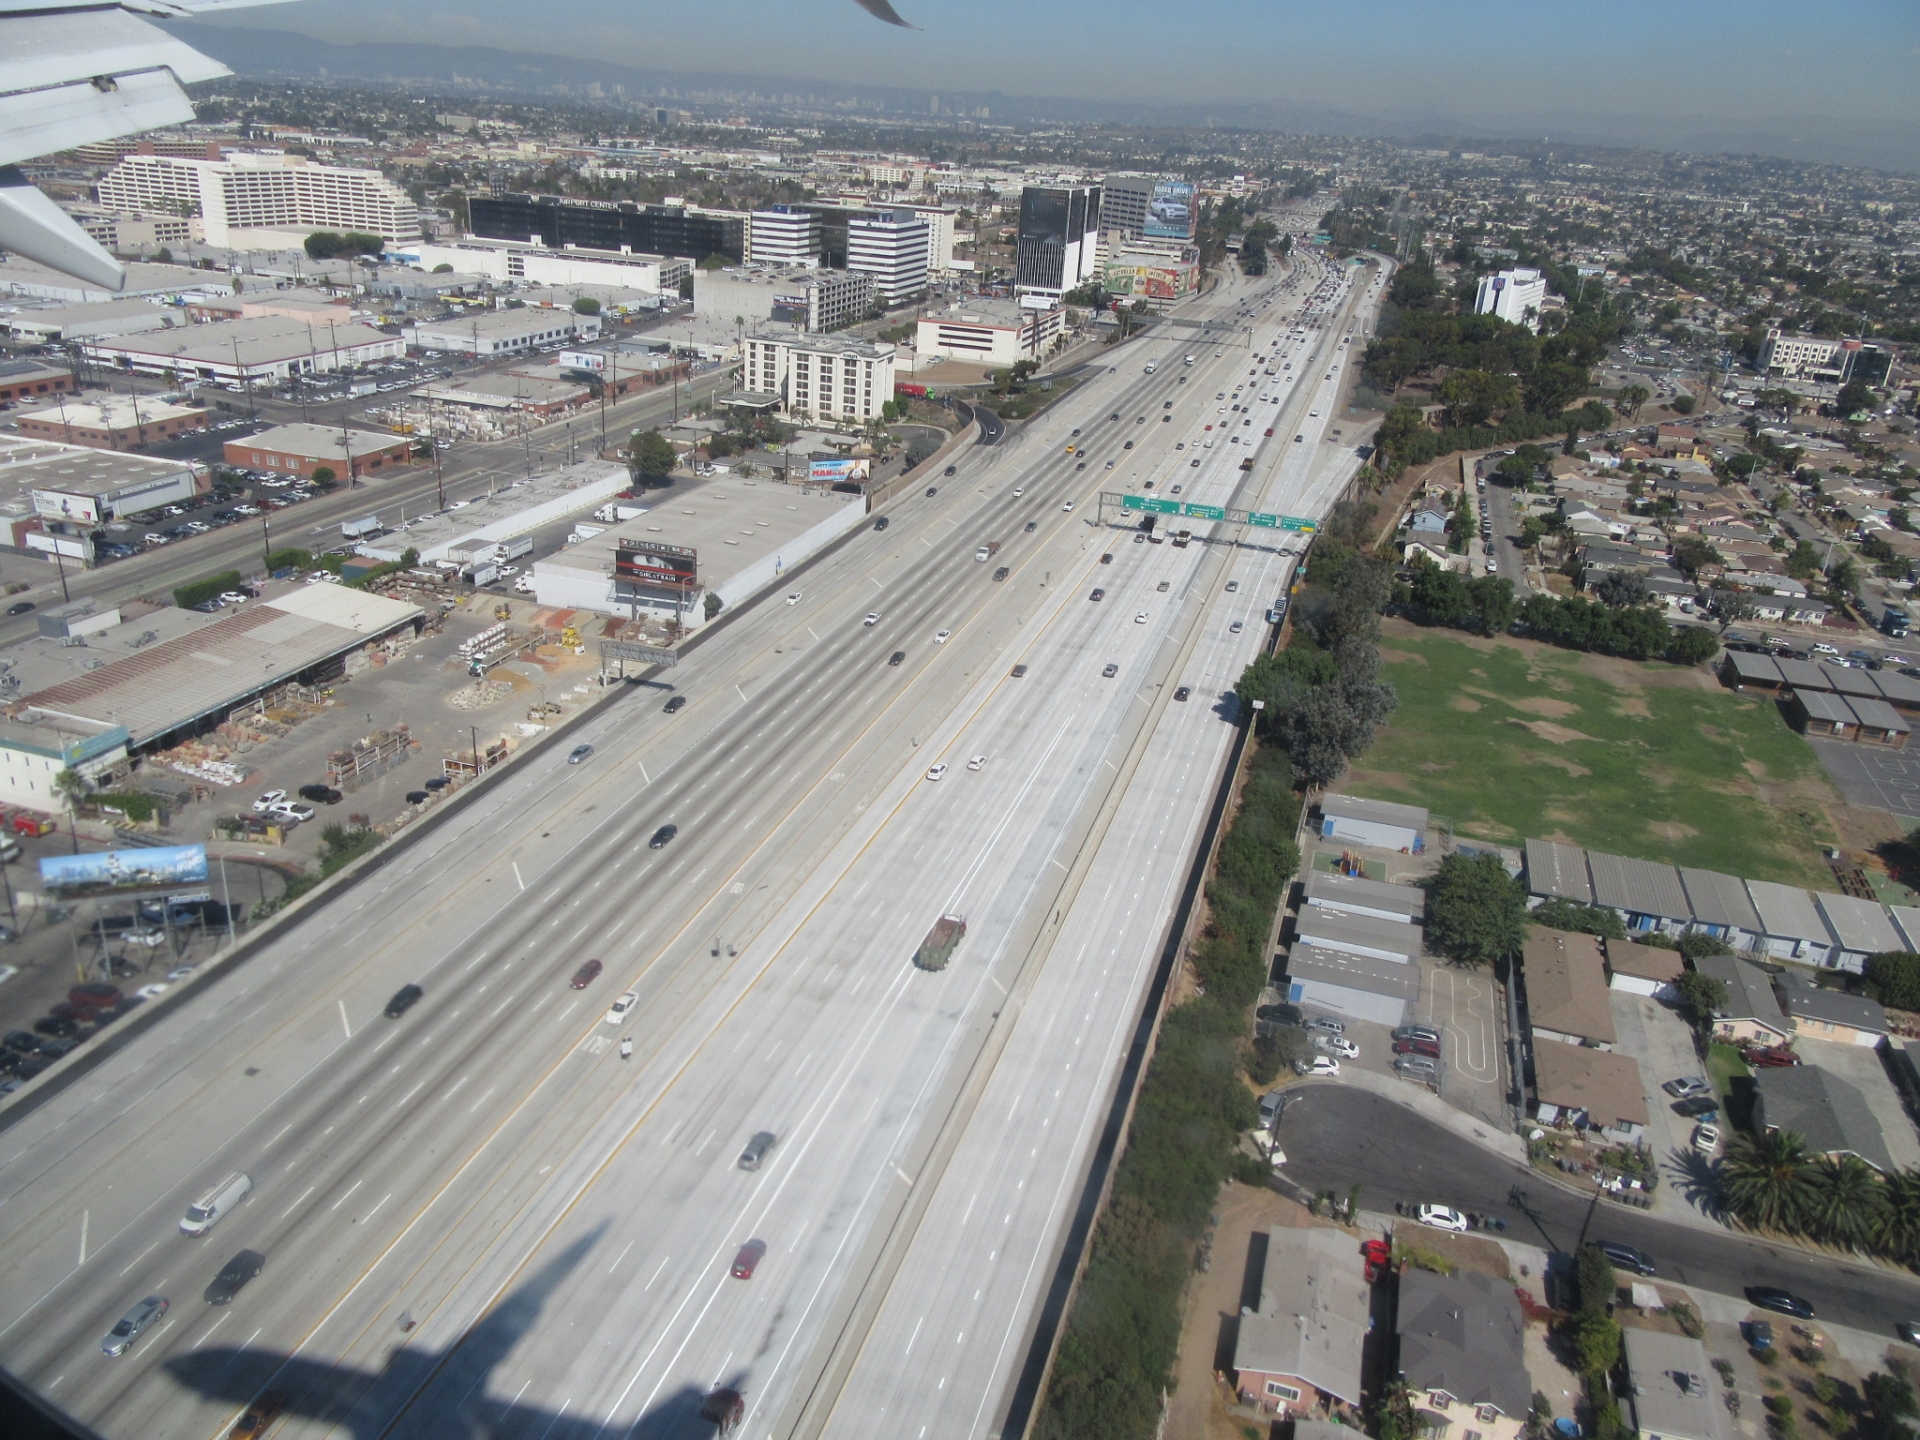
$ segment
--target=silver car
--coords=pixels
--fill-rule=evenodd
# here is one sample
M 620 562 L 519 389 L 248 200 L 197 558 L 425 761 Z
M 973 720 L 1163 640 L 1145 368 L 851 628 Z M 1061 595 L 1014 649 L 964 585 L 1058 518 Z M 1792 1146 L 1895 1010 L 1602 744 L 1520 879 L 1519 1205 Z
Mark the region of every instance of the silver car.
M 140 1335 L 163 1317 L 168 1312 L 169 1302 L 164 1297 L 149 1296 L 134 1305 L 101 1341 L 102 1352 L 110 1357 L 117 1357 L 125 1353 Z

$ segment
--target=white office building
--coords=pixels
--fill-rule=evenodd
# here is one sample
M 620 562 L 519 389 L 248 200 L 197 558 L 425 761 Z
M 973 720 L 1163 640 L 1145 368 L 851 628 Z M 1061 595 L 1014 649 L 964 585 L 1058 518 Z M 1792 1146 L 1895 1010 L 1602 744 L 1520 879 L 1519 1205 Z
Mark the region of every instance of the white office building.
M 1476 292 L 1475 313 L 1493 315 L 1501 319 L 1537 332 L 1539 328 L 1539 318 L 1545 307 L 1547 284 L 1541 271 L 1529 268 L 1516 268 L 1480 278 Z
M 399 258 L 428 272 L 447 264 L 456 274 L 481 276 L 502 283 L 560 286 L 604 285 L 639 291 L 648 295 L 675 294 L 692 270 L 691 260 L 627 251 L 586 250 L 471 237 L 453 242 L 412 246 Z
M 1064 332 L 1064 310 L 1057 306 L 1041 309 L 1003 301 L 969 299 L 946 310 L 922 316 L 917 325 L 916 352 L 920 358 L 937 357 L 1005 368 L 1020 360 L 1039 360 Z
M 929 227 L 927 268 L 929 275 L 945 275 L 953 270 L 956 212 L 951 208 L 936 206 L 906 205 L 893 208 L 908 210 L 924 219 Z
M 109 210 L 133 213 L 164 213 L 199 217 L 206 244 L 233 249 L 291 249 L 317 230 L 371 234 L 391 243 L 417 240 L 421 233 L 417 208 L 406 192 L 376 171 L 314 164 L 301 155 L 240 152 L 220 161 L 156 155 L 126 155 L 98 184 L 100 204 Z
M 695 317 L 725 325 L 742 324 L 751 327 L 785 323 L 814 333 L 836 330 L 864 319 L 874 308 L 876 293 L 874 276 L 863 272 L 750 266 L 693 272 L 693 300 Z
M 784 267 L 813 267 L 820 265 L 823 250 L 820 217 L 812 210 L 797 206 L 774 206 L 752 212 L 748 232 L 747 260 L 752 263 Z
M 849 338 L 761 332 L 747 337 L 741 384 L 746 397 L 777 397 L 789 414 L 796 417 L 863 424 L 880 418 L 882 407 L 894 397 L 896 348 Z
M 603 329 L 600 318 L 557 309 L 530 307 L 451 317 L 437 321 L 421 321 L 407 328 L 407 342 L 421 350 L 473 355 L 484 358 L 524 352 L 597 338 Z
M 927 291 L 930 225 L 920 214 L 908 209 L 889 209 L 851 218 L 848 223 L 848 270 L 872 275 L 878 296 L 888 305 L 897 305 Z

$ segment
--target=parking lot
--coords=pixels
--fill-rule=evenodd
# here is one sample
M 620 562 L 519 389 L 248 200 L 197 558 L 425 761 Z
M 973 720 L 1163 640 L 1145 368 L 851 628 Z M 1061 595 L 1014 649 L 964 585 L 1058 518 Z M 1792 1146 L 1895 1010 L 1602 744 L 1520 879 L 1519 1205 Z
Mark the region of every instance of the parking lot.
M 1443 1031 L 1443 1099 L 1480 1119 L 1504 1128 L 1509 1118 L 1506 1096 L 1504 1051 L 1501 1041 L 1501 992 L 1491 972 L 1452 965 L 1435 957 L 1423 956 L 1415 961 L 1422 971 L 1418 1020 Z
M 1891 812 L 1903 825 L 1920 824 L 1920 756 L 1821 737 L 1808 738 L 1828 775 L 1850 806 Z

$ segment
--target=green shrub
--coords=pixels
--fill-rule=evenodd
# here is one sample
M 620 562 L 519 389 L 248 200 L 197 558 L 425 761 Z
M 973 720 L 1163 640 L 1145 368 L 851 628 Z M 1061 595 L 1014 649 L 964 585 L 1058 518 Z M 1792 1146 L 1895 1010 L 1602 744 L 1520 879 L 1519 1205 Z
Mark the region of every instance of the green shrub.
M 136 823 L 145 823 L 153 818 L 159 809 L 159 803 L 154 797 L 138 792 L 99 792 L 91 798 L 102 810 L 116 811 Z
M 231 570 L 175 588 L 173 593 L 175 604 L 181 608 L 191 608 L 217 598 L 222 593 L 236 590 L 243 582 L 239 571 Z

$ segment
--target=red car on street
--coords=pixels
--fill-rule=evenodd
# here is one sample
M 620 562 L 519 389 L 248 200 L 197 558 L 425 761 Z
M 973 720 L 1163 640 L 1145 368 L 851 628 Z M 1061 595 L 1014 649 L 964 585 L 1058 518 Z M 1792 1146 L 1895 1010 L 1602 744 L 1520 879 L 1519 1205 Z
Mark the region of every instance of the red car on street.
M 732 1264 L 731 1277 L 746 1280 L 751 1279 L 757 1266 L 764 1257 L 768 1248 L 765 1242 L 759 1239 L 751 1239 L 741 1246 Z
M 597 959 L 590 959 L 582 964 L 570 980 L 570 988 L 581 990 L 587 987 L 602 971 L 602 962 Z

